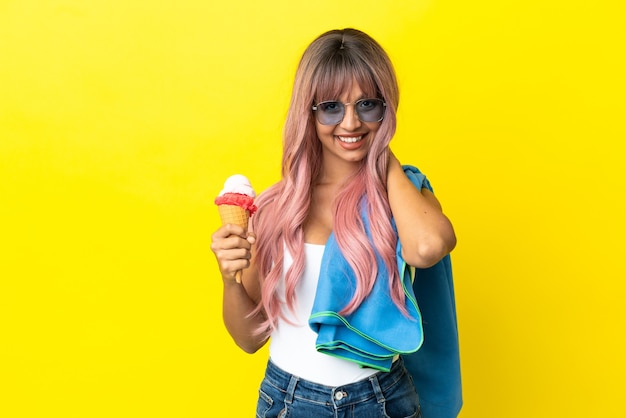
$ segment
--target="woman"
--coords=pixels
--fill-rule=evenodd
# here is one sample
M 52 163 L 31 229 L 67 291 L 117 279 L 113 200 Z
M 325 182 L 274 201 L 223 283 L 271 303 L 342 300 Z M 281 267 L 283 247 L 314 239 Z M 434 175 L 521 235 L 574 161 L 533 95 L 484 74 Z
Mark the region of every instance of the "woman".
M 387 312 L 396 309 L 398 322 L 407 322 L 409 329 L 420 329 L 419 314 L 399 263 L 426 269 L 444 258 L 457 244 L 453 228 L 433 193 L 411 181 L 388 146 L 395 132 L 399 93 L 393 67 L 386 53 L 370 36 L 351 28 L 323 33 L 306 49 L 298 67 L 284 133 L 282 179 L 257 198 L 258 210 L 251 222 L 251 232 L 234 225 L 224 225 L 214 233 L 211 247 L 216 256 L 224 284 L 224 323 L 237 345 L 250 354 L 271 340 L 267 372 L 261 387 L 256 416 L 327 417 L 346 416 L 371 417 L 420 417 L 419 396 L 402 362 L 402 349 L 393 348 L 377 357 L 372 353 L 371 338 L 345 346 L 340 338 L 321 343 L 325 325 L 349 333 L 359 321 L 394 340 L 385 330 L 394 329 L 396 319 L 390 322 Z M 394 307 L 364 314 L 376 300 Z M 377 341 L 373 351 L 385 350 L 399 341 Z M 421 340 L 417 337 L 408 352 L 418 350 Z M 234 279 L 237 271 L 244 269 L 241 285 Z M 324 303 L 338 305 L 337 312 L 323 308 Z M 370 331 L 352 333 L 355 339 Z

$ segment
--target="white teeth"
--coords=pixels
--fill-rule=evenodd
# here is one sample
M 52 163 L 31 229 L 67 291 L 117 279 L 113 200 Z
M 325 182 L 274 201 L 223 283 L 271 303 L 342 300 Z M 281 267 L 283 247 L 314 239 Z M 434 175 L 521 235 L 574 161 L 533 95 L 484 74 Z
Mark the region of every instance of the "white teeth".
M 362 139 L 362 136 L 354 137 L 344 137 L 338 136 L 338 139 L 343 142 L 348 143 L 353 143 L 357 142 Z

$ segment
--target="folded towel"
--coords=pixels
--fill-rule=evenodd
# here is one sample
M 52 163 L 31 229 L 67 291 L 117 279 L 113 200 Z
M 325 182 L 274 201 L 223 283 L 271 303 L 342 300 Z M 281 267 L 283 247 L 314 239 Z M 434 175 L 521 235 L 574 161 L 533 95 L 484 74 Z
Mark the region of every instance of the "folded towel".
M 455 418 L 462 407 L 461 381 L 456 310 L 450 256 L 446 256 L 434 266 L 427 269 L 416 269 L 406 264 L 401 255 L 401 247 L 399 241 L 396 250 L 399 272 L 403 282 L 409 318 L 405 316 L 394 304 L 388 290 L 388 273 L 382 260 L 377 256 L 378 275 L 373 290 L 366 300 L 350 315 L 342 316 L 338 314 L 350 301 L 356 286 L 356 279 L 352 270 L 340 251 L 335 237 L 331 233 L 323 256 L 317 291 L 309 323 L 312 329 L 318 333 L 316 348 L 321 352 L 346 359 L 367 367 L 388 371 L 395 356 L 403 355 L 407 369 L 412 376 L 420 398 L 423 418 Z M 428 179 L 415 167 L 403 166 L 405 173 L 417 188 L 433 191 Z M 365 215 L 366 231 L 369 224 Z
M 421 313 L 425 337 L 424 342 L 419 351 L 403 356 L 405 366 L 412 377 L 420 399 L 422 418 L 454 418 L 458 416 L 463 404 L 457 319 L 451 260 L 451 255 L 447 255 L 434 266 L 424 269 L 415 269 L 413 288 Z M 432 192 L 433 188 L 423 174 L 416 167 L 404 166 L 405 173 L 417 187 L 426 188 Z
M 377 276 L 373 288 L 370 294 L 353 313 L 343 316 L 338 313 L 349 303 L 356 288 L 356 278 L 352 269 L 341 252 L 333 233 L 327 241 L 322 261 L 318 285 L 309 325 L 317 333 L 316 348 L 319 352 L 347 359 L 364 366 L 388 372 L 396 355 L 416 352 L 423 343 L 423 332 L 420 313 L 413 290 L 412 281 L 412 273 L 414 269 L 406 264 L 401 255 L 401 246 L 399 240 L 396 249 L 396 253 L 400 276 L 402 280 L 405 294 L 405 303 L 409 315 L 407 316 L 396 306 L 391 297 L 388 283 L 389 273 L 380 256 L 376 256 Z M 369 236 L 369 222 L 364 210 L 361 210 L 367 232 Z M 423 184 L 426 177 L 422 176 L 416 180 Z M 395 231 L 395 222 L 391 222 Z

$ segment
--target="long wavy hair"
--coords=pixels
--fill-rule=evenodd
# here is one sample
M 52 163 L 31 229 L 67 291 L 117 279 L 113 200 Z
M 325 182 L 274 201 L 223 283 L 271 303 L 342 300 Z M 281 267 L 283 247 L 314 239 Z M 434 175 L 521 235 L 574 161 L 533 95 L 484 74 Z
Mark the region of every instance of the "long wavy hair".
M 396 128 L 396 115 L 399 99 L 398 85 L 392 63 L 383 48 L 371 37 L 360 31 L 348 28 L 326 32 L 313 41 L 304 52 L 297 69 L 291 101 L 284 129 L 282 168 L 282 179 L 262 193 L 255 202 L 259 210 L 252 219 L 252 227 L 259 238 L 256 245 L 256 262 L 261 279 L 261 302 L 257 310 L 264 310 L 267 319 L 259 333 L 271 333 L 281 312 L 281 301 L 277 292 L 277 287 L 284 273 L 285 301 L 289 310 L 294 311 L 296 286 L 304 270 L 305 261 L 303 228 L 311 203 L 313 187 L 321 171 L 322 161 L 322 145 L 316 134 L 312 105 L 325 100 L 335 100 L 356 81 L 366 97 L 379 97 L 386 102 L 386 112 L 368 153 L 356 174 L 349 179 L 334 201 L 333 231 L 343 255 L 355 273 L 357 286 L 354 296 L 340 314 L 351 314 L 371 292 L 377 275 L 376 255 L 380 256 L 389 272 L 389 286 L 393 301 L 402 311 L 406 312 L 404 291 L 399 276 L 395 253 L 397 238 L 391 223 L 391 214 L 386 187 L 389 145 Z M 354 208 L 365 208 L 368 218 L 371 238 L 367 235 L 362 217 Z M 286 248 L 294 261 L 286 272 L 282 271 Z

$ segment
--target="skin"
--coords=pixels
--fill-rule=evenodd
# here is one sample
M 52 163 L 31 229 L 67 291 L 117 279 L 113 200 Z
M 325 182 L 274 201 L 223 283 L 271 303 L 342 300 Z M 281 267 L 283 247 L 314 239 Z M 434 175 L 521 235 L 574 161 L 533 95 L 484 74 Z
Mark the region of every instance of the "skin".
M 333 220 L 332 211 L 334 197 L 347 178 L 356 171 L 369 151 L 371 142 L 380 126 L 380 122 L 369 123 L 360 121 L 352 105 L 346 107 L 343 122 L 330 126 L 316 123 L 317 135 L 322 144 L 322 169 L 320 177 L 313 187 L 311 208 L 303 228 L 305 241 L 314 244 L 325 244 L 332 231 Z M 216 257 L 224 285 L 223 298 L 223 316 L 225 325 L 236 343 L 246 352 L 253 353 L 267 343 L 267 338 L 255 336 L 254 332 L 265 319 L 262 312 L 249 317 L 260 300 L 259 276 L 254 261 L 254 246 L 256 236 L 236 225 L 224 225 L 213 234 L 211 248 Z M 430 267 L 450 252 L 456 246 L 456 237 L 452 226 L 434 195 L 426 189 L 417 190 L 404 173 L 400 163 L 394 155 L 390 153 L 387 183 L 389 203 L 398 228 L 399 238 L 403 247 L 403 256 L 407 263 L 419 268 Z M 356 82 L 338 100 L 344 103 L 352 103 L 365 97 Z M 235 279 L 236 272 L 243 269 L 242 284 L 237 283 Z M 358 142 L 346 143 L 348 138 L 359 138 Z
M 215 254 L 221 274 L 223 283 L 223 319 L 226 327 L 236 344 L 247 353 L 254 353 L 267 342 L 267 338 L 256 336 L 254 332 L 265 319 L 262 313 L 249 316 L 259 303 L 261 294 L 258 271 L 253 260 L 253 246 L 256 241 L 256 237 L 253 233 L 246 231 L 240 226 L 228 224 L 219 228 L 212 236 L 211 249 Z M 243 269 L 241 284 L 237 283 L 235 278 L 236 272 Z

